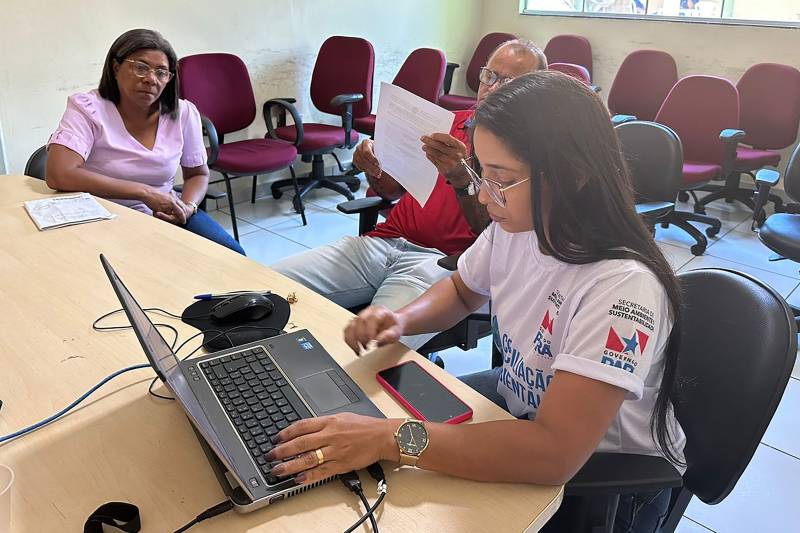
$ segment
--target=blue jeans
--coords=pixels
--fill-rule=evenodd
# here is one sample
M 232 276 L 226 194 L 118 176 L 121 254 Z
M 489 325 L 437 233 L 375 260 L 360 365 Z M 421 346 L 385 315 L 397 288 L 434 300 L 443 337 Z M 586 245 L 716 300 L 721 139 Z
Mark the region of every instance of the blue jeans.
M 614 526 L 613 533 L 653 533 L 659 531 L 659 527 L 667 513 L 671 492 L 668 488 L 660 492 L 628 494 L 620 495 Z M 463 376 L 458 378 L 463 382 L 503 409 L 508 410 L 505 400 L 497 391 L 497 387 L 502 367 L 499 367 Z M 567 496 L 554 517 L 543 529 L 544 533 L 555 532 L 575 530 L 575 525 L 570 521 L 581 506 L 581 498 L 577 496 Z
M 206 238 L 216 243 L 226 247 L 243 255 L 246 255 L 244 250 L 238 242 L 208 214 L 202 210 L 198 210 L 187 222 L 183 227 L 187 230 L 195 234 Z

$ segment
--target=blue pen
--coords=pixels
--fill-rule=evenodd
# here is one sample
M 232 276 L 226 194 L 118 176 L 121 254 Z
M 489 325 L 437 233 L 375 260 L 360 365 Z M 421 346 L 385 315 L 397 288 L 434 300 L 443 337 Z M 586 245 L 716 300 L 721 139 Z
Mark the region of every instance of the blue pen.
M 266 294 L 271 291 L 231 291 L 233 292 L 215 294 L 209 293 L 199 294 L 192 297 L 197 300 L 207 300 L 222 299 L 227 298 L 241 294 L 251 293 Z

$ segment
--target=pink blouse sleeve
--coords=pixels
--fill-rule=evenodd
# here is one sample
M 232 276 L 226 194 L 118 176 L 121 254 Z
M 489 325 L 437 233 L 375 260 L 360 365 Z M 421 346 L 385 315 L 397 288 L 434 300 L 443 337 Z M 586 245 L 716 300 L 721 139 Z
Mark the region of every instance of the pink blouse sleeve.
M 56 130 L 49 138 L 47 145 L 58 144 L 66 147 L 80 155 L 86 161 L 95 141 L 94 122 L 92 117 L 96 112 L 91 96 L 86 94 L 76 94 L 68 97 L 66 109 Z
M 180 163 L 181 167 L 192 168 L 204 165 L 207 161 L 207 153 L 203 140 L 200 114 L 195 105 L 188 101 L 184 100 L 180 100 L 180 105 L 185 109 L 181 117 L 183 121 L 183 151 Z

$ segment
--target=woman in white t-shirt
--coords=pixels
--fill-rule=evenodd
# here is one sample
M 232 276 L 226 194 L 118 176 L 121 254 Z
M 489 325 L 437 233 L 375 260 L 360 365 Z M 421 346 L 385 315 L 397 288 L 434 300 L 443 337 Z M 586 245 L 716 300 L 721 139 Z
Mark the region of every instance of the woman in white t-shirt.
M 475 158 L 466 164 L 493 222 L 459 260 L 458 272 L 436 284 L 416 300 L 395 313 L 383 307 L 368 307 L 346 327 L 345 340 L 357 353 L 373 339 L 380 345 L 398 341 L 398 337 L 448 329 L 491 299 L 495 341 L 503 356 L 503 367 L 461 378 L 521 420 L 456 425 L 380 420 L 348 414 L 299 421 L 282 432 L 269 458 L 297 457 L 276 468 L 279 475 L 298 473 L 303 484 L 362 467 L 378 460 L 398 461 L 408 448 L 395 434 L 400 426 L 429 444 L 412 462 L 418 467 L 477 480 L 560 484 L 569 480 L 595 451 L 660 455 L 682 468 L 684 437 L 670 404 L 675 386 L 680 290 L 672 270 L 635 211 L 633 190 L 608 113 L 600 100 L 587 86 L 556 72 L 537 72 L 517 78 L 491 94 L 476 110 L 473 140 Z M 656 520 L 670 497 L 669 492 L 632 496 L 621 501 L 617 525 L 637 531 Z

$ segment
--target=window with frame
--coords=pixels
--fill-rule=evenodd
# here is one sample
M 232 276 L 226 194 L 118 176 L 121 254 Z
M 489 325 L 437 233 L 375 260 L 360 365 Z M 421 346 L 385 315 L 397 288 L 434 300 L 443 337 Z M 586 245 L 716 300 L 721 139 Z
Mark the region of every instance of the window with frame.
M 554 14 L 567 15 L 677 20 L 730 23 L 749 23 L 779 25 L 800 25 L 800 0 L 523 0 L 523 14 Z

